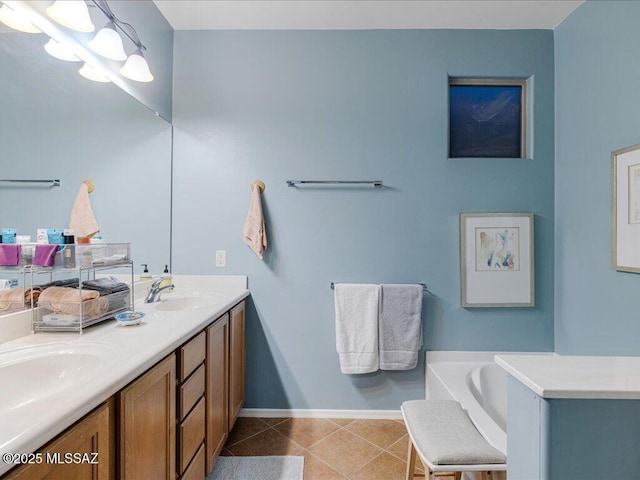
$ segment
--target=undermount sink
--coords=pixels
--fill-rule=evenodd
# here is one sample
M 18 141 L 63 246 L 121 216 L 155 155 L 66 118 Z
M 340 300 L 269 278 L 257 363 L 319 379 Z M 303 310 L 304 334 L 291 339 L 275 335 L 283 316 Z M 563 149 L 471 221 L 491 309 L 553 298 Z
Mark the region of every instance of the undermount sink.
M 176 311 L 191 310 L 209 306 L 216 302 L 217 298 L 215 294 L 209 293 L 205 295 L 196 292 L 196 293 L 187 294 L 183 293 L 174 293 L 165 296 L 158 302 L 154 304 L 156 310 L 165 311 Z
M 59 342 L 21 348 L 8 351 L 0 352 L 0 383 L 2 387 L 0 395 L 0 411 L 13 410 L 48 397 L 52 395 L 76 386 L 92 377 L 116 358 L 117 348 L 101 343 L 91 343 L 73 344 Z

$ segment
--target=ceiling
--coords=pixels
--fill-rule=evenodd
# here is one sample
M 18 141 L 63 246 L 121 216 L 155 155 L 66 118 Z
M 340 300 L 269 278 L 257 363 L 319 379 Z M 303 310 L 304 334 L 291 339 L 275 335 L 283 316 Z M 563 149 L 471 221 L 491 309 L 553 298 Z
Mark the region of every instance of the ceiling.
M 583 0 L 365 0 L 197 0 L 154 0 L 156 5 L 175 30 L 312 29 L 409 29 L 438 28 L 467 29 L 554 29 L 581 4 Z

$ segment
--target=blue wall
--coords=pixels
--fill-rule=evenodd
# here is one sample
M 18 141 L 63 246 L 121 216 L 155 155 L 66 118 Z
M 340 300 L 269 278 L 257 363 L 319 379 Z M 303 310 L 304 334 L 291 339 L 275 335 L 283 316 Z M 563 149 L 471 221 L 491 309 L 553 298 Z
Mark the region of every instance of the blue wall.
M 175 33 L 174 87 L 173 268 L 175 273 L 248 274 L 252 293 L 247 328 L 247 407 L 277 408 L 396 409 L 403 400 L 424 397 L 424 355 L 415 371 L 349 376 L 340 374 L 335 346 L 334 313 L 330 282 L 426 282 L 435 296 L 425 296 L 424 322 L 425 348 L 432 350 L 553 350 L 553 214 L 554 98 L 553 33 L 549 31 L 407 31 L 180 31 Z M 531 212 L 535 213 L 536 307 L 528 309 L 461 309 L 459 297 L 459 212 Z M 448 76 L 533 78 L 534 120 L 533 160 L 447 160 L 447 86 Z M 264 197 L 270 249 L 263 263 L 241 241 L 250 194 L 249 185 L 258 177 L 267 184 Z M 286 179 L 383 179 L 386 189 L 296 189 L 286 187 Z M 214 250 L 228 250 L 228 268 L 214 269 Z
M 556 351 L 561 354 L 614 355 L 640 355 L 640 323 L 638 319 L 638 292 L 640 288 L 640 275 L 616 272 L 610 268 L 611 234 L 611 151 L 640 142 L 640 134 L 638 129 L 640 97 L 640 62 L 637 54 L 640 38 L 637 22 L 640 17 L 640 2 L 596 2 L 588 1 L 577 9 L 555 32 L 556 72 L 556 277 L 555 337 Z

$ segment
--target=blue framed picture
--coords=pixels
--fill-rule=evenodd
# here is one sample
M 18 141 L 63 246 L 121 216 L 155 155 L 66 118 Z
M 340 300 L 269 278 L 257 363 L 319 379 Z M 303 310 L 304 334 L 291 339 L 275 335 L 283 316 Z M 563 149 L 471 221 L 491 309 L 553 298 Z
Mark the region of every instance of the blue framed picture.
M 525 80 L 518 80 L 449 79 L 449 158 L 525 158 Z

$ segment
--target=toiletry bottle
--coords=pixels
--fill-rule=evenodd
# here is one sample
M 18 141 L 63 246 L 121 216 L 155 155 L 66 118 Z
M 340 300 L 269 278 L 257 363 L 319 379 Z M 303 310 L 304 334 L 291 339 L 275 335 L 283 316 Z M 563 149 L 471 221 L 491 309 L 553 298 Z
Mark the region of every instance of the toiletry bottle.
M 148 268 L 148 264 L 141 264 L 144 268 L 142 273 L 139 278 L 141 280 L 150 280 L 153 278 L 152 277 L 149 272 Z
M 162 281 L 160 285 L 160 288 L 171 285 L 172 283 L 172 277 L 168 269 L 168 265 L 165 265 L 164 271 L 163 272 L 160 277 L 161 277 Z
M 67 235 L 63 234 L 64 243 L 63 258 L 63 268 L 75 268 L 76 264 L 75 253 L 75 245 L 74 243 L 75 239 L 73 235 Z

